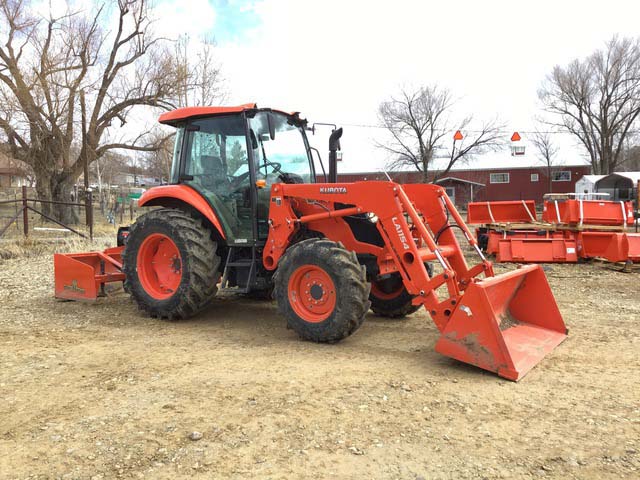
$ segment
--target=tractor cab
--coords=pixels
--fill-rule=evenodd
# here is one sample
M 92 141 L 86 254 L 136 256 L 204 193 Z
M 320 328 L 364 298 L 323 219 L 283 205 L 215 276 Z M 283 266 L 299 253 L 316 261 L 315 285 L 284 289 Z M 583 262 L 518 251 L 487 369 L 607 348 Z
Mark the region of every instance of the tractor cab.
M 269 109 L 258 109 L 254 103 L 237 107 L 200 107 L 179 109 L 162 115 L 159 122 L 177 127 L 170 183 L 187 185 L 198 192 L 208 202 L 220 221 L 228 245 L 250 245 L 263 242 L 269 233 L 267 228 L 270 188 L 273 183 L 315 183 L 313 162 L 305 132 L 306 121 L 297 115 Z

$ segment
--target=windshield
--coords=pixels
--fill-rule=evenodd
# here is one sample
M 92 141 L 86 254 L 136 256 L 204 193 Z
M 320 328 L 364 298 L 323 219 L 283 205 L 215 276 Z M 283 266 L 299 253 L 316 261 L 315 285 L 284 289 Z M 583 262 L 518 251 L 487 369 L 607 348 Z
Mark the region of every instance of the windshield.
M 251 143 L 256 164 L 256 170 L 258 178 L 266 178 L 268 183 L 276 182 L 279 175 L 287 173 L 291 181 L 298 183 L 309 183 L 313 181 L 313 177 L 303 131 L 301 127 L 295 125 L 284 114 L 270 113 L 275 129 L 275 137 L 273 141 L 269 135 L 268 112 L 258 112 L 253 119 L 249 120 Z

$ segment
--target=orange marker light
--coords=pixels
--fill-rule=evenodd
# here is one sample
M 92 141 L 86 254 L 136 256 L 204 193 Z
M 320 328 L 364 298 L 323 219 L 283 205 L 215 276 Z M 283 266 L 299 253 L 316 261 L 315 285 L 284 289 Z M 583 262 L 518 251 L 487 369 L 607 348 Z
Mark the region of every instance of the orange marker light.
M 255 183 L 257 188 L 261 189 L 266 187 L 266 180 L 264 179 L 259 179 L 258 181 L 257 179 Z

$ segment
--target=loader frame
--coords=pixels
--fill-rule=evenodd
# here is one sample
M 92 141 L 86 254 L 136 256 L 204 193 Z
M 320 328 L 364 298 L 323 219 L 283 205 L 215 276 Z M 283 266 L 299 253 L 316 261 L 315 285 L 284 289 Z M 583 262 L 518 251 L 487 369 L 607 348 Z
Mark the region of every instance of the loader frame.
M 375 256 L 378 269 L 372 273 L 384 275 L 398 271 L 408 292 L 414 296 L 414 304 L 425 305 L 440 331 L 444 330 L 453 309 L 467 286 L 481 273 L 491 278 L 494 274 L 492 265 L 484 256 L 478 247 L 477 242 L 442 187 L 424 184 L 399 185 L 394 182 L 364 182 L 327 184 L 277 184 L 272 189 L 269 225 L 270 231 L 263 254 L 264 268 L 275 270 L 279 260 L 289 246 L 294 235 L 303 225 L 343 244 L 346 249 L 354 251 L 359 255 L 366 254 Z M 344 219 L 353 215 L 375 216 L 377 229 L 384 241 L 384 247 L 358 241 Z M 454 225 L 461 229 L 465 238 L 481 259 L 479 263 L 469 268 L 453 230 Z M 430 278 L 424 262 L 437 260 L 443 272 Z M 435 290 L 445 285 L 449 296 L 443 301 L 438 300 Z M 454 224 L 449 223 L 449 217 L 453 218 Z

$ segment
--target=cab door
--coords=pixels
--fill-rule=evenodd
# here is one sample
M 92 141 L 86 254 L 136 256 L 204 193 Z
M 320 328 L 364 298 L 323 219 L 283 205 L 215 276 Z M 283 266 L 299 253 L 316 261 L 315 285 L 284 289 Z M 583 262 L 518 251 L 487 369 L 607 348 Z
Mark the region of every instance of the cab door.
M 238 114 L 197 119 L 188 123 L 186 130 L 184 159 L 183 182 L 201 193 L 211 205 L 223 224 L 229 244 L 246 245 L 255 241 L 253 208 L 254 188 L 249 163 L 244 116 Z

